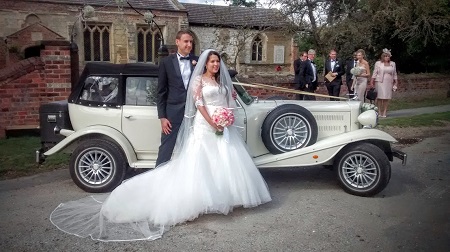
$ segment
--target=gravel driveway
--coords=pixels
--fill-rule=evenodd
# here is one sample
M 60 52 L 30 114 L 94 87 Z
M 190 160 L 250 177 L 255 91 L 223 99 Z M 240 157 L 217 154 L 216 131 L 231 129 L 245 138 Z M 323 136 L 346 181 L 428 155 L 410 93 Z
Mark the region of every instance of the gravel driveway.
M 48 219 L 51 212 L 59 203 L 83 197 L 89 195 L 77 188 L 71 180 L 67 169 L 14 180 L 0 181 L 0 251 L 201 251 L 450 251 L 450 199 L 449 195 L 450 165 L 450 133 L 440 137 L 428 138 L 417 144 L 402 148 L 409 156 L 407 167 L 402 167 L 400 161 L 396 160 L 392 165 L 392 175 L 389 186 L 374 198 L 365 198 L 349 195 L 339 188 L 334 177 L 334 172 L 320 167 L 277 169 L 266 169 L 261 171 L 269 186 L 274 200 L 270 203 L 253 209 L 237 209 L 229 216 L 213 215 L 203 216 L 192 222 L 177 226 L 165 234 L 163 238 L 155 241 L 123 242 L 102 243 L 65 234 L 54 227 Z

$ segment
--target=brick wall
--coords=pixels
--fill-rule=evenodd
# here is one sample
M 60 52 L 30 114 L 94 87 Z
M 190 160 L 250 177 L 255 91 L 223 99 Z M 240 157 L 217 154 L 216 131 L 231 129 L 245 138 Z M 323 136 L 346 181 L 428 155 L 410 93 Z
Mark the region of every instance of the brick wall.
M 0 71 L 0 97 L 1 101 L 0 106 L 0 137 L 4 137 L 5 130 L 12 129 L 36 128 L 39 124 L 39 105 L 52 101 L 63 100 L 67 99 L 71 89 L 70 82 L 70 54 L 68 41 L 47 42 L 42 42 L 41 58 L 37 57 L 26 59 Z
M 447 97 L 447 93 L 450 92 L 450 76 L 441 74 L 399 74 L 398 87 L 398 91 L 393 93 L 393 99 L 399 99 L 415 97 L 438 97 L 443 98 Z M 290 89 L 294 89 L 293 76 L 285 76 L 281 75 L 269 75 L 265 76 L 261 75 L 249 75 L 245 77 L 237 76 L 238 80 L 244 83 L 252 83 L 271 84 L 276 83 L 275 86 L 282 87 Z M 272 96 L 283 96 L 291 99 L 295 98 L 295 94 L 256 88 L 246 88 L 251 95 L 257 96 L 262 99 Z M 323 81 L 319 80 L 319 86 L 315 93 L 328 95 L 328 91 L 323 83 Z M 345 83 L 341 87 L 340 97 L 344 97 L 348 92 Z M 328 100 L 328 98 L 317 97 L 317 100 Z

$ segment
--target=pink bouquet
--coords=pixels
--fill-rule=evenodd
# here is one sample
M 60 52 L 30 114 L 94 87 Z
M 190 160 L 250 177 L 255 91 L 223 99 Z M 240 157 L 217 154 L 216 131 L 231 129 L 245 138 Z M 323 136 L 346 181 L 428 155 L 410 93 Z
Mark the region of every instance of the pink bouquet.
M 224 127 L 224 128 L 233 124 L 235 120 L 233 112 L 229 109 L 224 107 L 218 107 L 214 112 L 212 116 L 212 119 L 213 121 L 216 125 Z M 216 131 L 217 136 L 218 135 L 222 135 L 223 133 L 223 131 Z

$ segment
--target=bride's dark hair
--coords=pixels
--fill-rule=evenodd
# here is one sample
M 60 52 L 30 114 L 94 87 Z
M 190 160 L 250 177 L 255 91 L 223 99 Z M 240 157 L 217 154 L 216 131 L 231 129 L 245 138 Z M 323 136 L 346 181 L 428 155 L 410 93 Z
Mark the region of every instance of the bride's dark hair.
M 214 77 L 216 81 L 220 86 L 221 87 L 220 90 L 222 90 L 222 88 L 225 88 L 225 90 L 227 96 L 229 91 L 227 85 L 222 85 L 220 81 L 220 73 L 221 69 L 220 66 L 218 72 L 214 74 Z M 211 56 L 214 55 L 215 55 L 218 57 L 220 63 L 221 61 L 221 57 L 219 53 L 217 51 L 211 50 L 207 55 L 207 59 L 205 65 L 203 73 L 206 73 L 207 69 L 206 70 L 206 65 L 209 61 Z
M 212 50 L 208 53 L 207 58 L 207 59 L 206 63 L 209 62 L 210 58 L 212 55 L 216 55 L 218 57 L 219 61 L 220 64 L 221 59 L 220 54 L 217 52 Z M 220 84 L 220 66 L 218 72 L 214 74 L 214 75 L 216 82 Z M 207 69 L 206 68 L 206 64 L 205 66 L 203 73 L 206 73 Z

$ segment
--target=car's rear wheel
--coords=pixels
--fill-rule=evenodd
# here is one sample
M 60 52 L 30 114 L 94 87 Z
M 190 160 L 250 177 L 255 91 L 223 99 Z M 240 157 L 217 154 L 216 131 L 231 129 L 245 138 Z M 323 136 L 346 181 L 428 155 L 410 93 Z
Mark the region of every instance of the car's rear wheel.
M 276 154 L 296 150 L 313 144 L 317 141 L 318 131 L 317 123 L 311 112 L 300 106 L 292 104 L 285 104 L 275 108 L 274 110 L 270 112 L 263 122 L 261 135 L 262 140 L 266 147 L 272 154 Z
M 387 155 L 378 147 L 369 143 L 358 143 L 345 147 L 336 157 L 334 167 L 337 173 L 338 180 L 342 188 L 347 192 L 354 195 L 367 197 L 375 195 L 383 190 L 387 185 L 389 181 L 391 171 L 391 167 Z
M 126 171 L 127 165 L 125 156 L 120 148 L 114 143 L 108 140 L 100 139 L 90 139 L 81 143 L 72 153 L 70 161 L 69 168 L 72 179 L 77 186 L 87 192 L 98 193 L 110 191 L 119 185 L 123 181 Z

